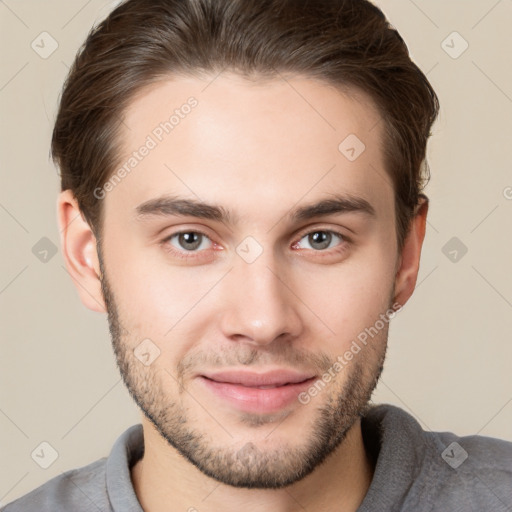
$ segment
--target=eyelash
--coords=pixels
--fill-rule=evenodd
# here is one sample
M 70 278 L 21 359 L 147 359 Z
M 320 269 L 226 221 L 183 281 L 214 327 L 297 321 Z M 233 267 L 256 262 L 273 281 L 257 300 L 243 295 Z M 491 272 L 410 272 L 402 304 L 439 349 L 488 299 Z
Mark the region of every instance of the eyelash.
M 205 250 L 199 251 L 180 251 L 176 249 L 169 243 L 171 239 L 181 234 L 189 233 L 193 233 L 201 235 L 215 244 L 207 234 L 202 231 L 195 229 L 177 231 L 171 234 L 161 241 L 161 243 L 165 248 L 166 251 L 170 253 L 175 257 L 185 260 L 192 260 L 201 257 L 200 254 Z M 341 239 L 341 242 L 334 248 L 327 250 L 321 250 L 313 251 L 320 255 L 325 254 L 330 257 L 334 254 L 345 252 L 348 248 L 347 246 L 351 244 L 351 240 L 343 233 L 330 229 L 317 229 L 319 228 L 301 233 L 294 245 L 304 237 L 311 234 L 320 232 L 329 233 L 335 235 Z M 306 249 L 312 251 L 312 249 Z

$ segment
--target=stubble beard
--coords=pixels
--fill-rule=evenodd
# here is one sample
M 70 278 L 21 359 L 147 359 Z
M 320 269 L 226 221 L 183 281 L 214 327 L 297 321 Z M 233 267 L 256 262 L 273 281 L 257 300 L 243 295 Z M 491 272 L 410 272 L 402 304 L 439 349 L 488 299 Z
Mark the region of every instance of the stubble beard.
M 243 488 L 266 489 L 279 489 L 299 481 L 311 473 L 329 457 L 340 445 L 356 421 L 366 413 L 371 396 L 382 373 L 387 343 L 388 328 L 382 329 L 380 339 L 365 347 L 342 372 L 349 372 L 342 390 L 333 391 L 327 387 L 320 394 L 329 393 L 327 400 L 321 405 L 322 396 L 314 398 L 309 404 L 300 407 L 311 407 L 314 411 L 309 432 L 300 431 L 303 438 L 300 443 L 279 443 L 279 448 L 262 449 L 257 442 L 247 442 L 241 446 L 229 442 L 224 446 L 214 446 L 206 432 L 193 422 L 179 402 L 162 390 L 162 378 L 174 378 L 164 367 L 158 370 L 142 365 L 129 347 L 128 340 L 130 336 L 124 328 L 112 290 L 107 280 L 100 253 L 101 284 L 107 311 L 112 344 L 120 374 L 132 398 L 163 438 L 186 459 L 206 475 L 226 485 Z M 277 419 L 258 415 L 245 414 L 240 417 L 241 422 L 249 428 L 256 429 Z M 252 362 L 258 362 L 258 352 L 252 351 Z M 280 421 L 293 421 L 293 414 L 289 414 Z M 246 359 L 247 355 L 240 352 L 237 359 Z

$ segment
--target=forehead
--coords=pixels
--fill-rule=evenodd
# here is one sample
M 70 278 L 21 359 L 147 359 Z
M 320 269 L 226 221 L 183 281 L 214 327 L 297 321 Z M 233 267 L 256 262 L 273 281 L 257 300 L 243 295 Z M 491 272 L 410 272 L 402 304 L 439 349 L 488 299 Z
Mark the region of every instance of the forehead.
M 394 197 L 391 182 L 385 171 L 382 153 L 382 124 L 376 107 L 368 95 L 352 89 L 343 92 L 323 82 L 299 76 L 250 81 L 235 74 L 225 73 L 203 79 L 188 77 L 173 77 L 145 88 L 134 98 L 124 113 L 117 170 L 123 169 L 122 178 L 115 183 L 108 195 L 105 208 L 110 210 L 131 207 L 133 211 L 142 202 L 167 194 L 186 196 L 220 204 L 224 203 L 241 215 L 276 216 L 301 200 L 307 202 L 334 193 L 346 193 L 366 199 L 378 210 L 388 211 Z

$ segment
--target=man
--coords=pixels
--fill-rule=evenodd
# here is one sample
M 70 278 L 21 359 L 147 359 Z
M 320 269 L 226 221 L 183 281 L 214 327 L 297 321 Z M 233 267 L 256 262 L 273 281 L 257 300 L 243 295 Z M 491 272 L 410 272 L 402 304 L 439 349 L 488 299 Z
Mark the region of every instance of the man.
M 6 507 L 5 511 L 236 511 L 357 511 L 512 510 L 512 443 L 489 438 L 423 431 L 410 415 L 394 406 L 368 404 L 383 368 L 389 323 L 415 290 L 429 201 L 421 192 L 427 178 L 426 143 L 438 110 L 437 98 L 426 78 L 410 59 L 405 44 L 378 9 L 365 0 L 127 0 L 91 33 L 76 59 L 64 88 L 51 148 L 63 176 L 58 206 L 64 258 L 85 306 L 107 314 L 117 362 L 127 388 L 143 413 L 142 424 L 131 427 L 116 442 L 109 457 L 59 476 Z

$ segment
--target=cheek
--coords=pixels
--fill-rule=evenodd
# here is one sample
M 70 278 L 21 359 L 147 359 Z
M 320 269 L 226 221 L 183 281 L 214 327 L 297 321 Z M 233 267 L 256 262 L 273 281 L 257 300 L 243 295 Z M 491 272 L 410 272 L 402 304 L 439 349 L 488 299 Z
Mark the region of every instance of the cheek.
M 128 240 L 125 244 L 112 244 L 108 253 L 107 272 L 110 284 L 114 292 L 120 318 L 128 331 L 138 338 L 147 338 L 164 341 L 169 340 L 188 331 L 188 335 L 198 325 L 197 313 L 201 312 L 204 318 L 204 308 L 196 307 L 207 295 L 218 279 L 218 275 L 205 267 L 172 266 L 166 262 L 164 249 L 160 251 L 154 248 L 150 251 L 135 247 L 130 250 Z M 121 255 L 120 246 L 124 249 Z
M 393 248 L 382 244 L 375 244 L 337 266 L 318 268 L 313 272 L 308 273 L 308 280 L 297 289 L 297 294 L 319 319 L 317 333 L 321 329 L 327 333 L 326 347 L 330 351 L 338 353 L 368 327 L 374 325 L 379 316 L 387 311 L 392 301 L 395 262 Z M 324 329 L 323 323 L 330 328 Z

